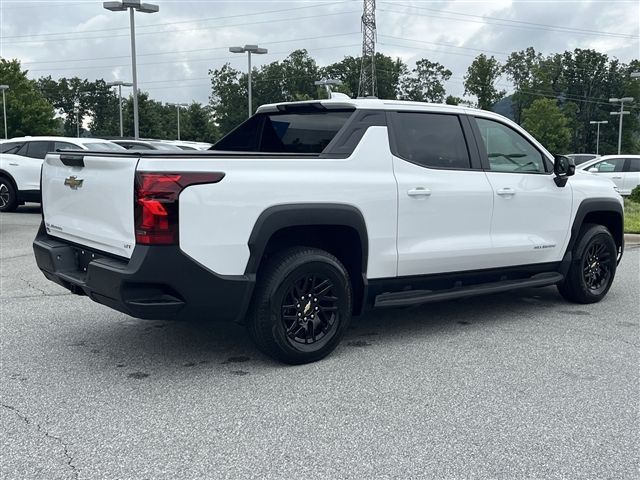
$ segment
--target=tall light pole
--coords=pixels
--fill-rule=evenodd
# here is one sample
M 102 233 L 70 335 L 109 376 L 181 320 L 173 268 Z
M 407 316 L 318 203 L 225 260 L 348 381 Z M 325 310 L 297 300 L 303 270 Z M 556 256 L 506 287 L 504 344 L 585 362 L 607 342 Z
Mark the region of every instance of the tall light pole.
M 181 107 L 186 107 L 189 105 L 182 103 L 168 103 L 168 105 L 173 106 L 175 106 L 177 111 L 177 140 L 180 140 L 180 111 Z
M 623 121 L 623 115 L 626 115 L 630 113 L 629 111 L 624 111 L 624 103 L 632 103 L 634 99 L 633 97 L 625 97 L 621 98 L 610 98 L 609 101 L 611 103 L 620 103 L 620 112 L 610 112 L 610 115 L 620 115 L 619 122 L 618 149 L 618 156 L 621 152 L 622 125 Z
M 155 13 L 159 11 L 159 6 L 148 3 L 143 3 L 139 0 L 123 0 L 121 1 L 109 1 L 103 2 L 103 7 L 108 10 L 113 11 L 125 11 L 129 9 L 130 17 L 132 68 L 133 94 L 134 122 L 134 138 L 139 139 L 138 95 L 137 83 L 136 60 L 135 33 L 135 24 L 134 13 L 136 10 L 143 13 Z
M 79 117 L 80 103 L 77 99 L 74 103 L 74 107 L 76 118 L 76 124 L 77 138 L 81 137 L 80 136 L 80 128 Z
M 123 138 L 123 122 L 122 105 L 122 101 L 121 88 L 124 86 L 128 87 L 134 85 L 131 83 L 120 81 L 115 81 L 113 82 L 109 82 L 105 84 L 109 87 L 118 86 L 119 115 L 120 129 L 120 137 Z
M 269 51 L 265 48 L 259 48 L 258 45 L 246 45 L 243 47 L 230 47 L 229 50 L 232 53 L 248 53 L 248 116 L 251 117 L 252 113 L 252 73 L 251 54 L 265 54 Z
M 5 141 L 8 137 L 7 130 L 7 125 L 6 106 L 5 91 L 9 89 L 9 85 L 0 85 L 0 90 L 2 90 L 3 108 L 4 130 L 4 135 Z
M 596 155 L 599 155 L 599 145 L 600 125 L 603 124 L 608 124 L 608 121 L 591 121 L 588 123 L 593 124 L 597 124 L 597 138 Z
M 331 98 L 332 86 L 338 86 L 343 84 L 343 82 L 339 80 L 335 79 L 324 79 L 322 80 L 316 81 L 315 80 L 314 85 L 319 86 L 324 86 L 327 93 L 327 95 L 329 99 Z

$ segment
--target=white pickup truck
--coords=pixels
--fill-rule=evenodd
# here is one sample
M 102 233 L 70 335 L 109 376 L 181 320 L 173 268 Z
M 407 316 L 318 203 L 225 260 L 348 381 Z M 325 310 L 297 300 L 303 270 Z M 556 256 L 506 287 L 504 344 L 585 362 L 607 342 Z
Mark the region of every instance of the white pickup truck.
M 535 139 L 513 122 L 490 112 L 452 106 L 370 99 L 317 101 L 267 105 L 205 152 L 67 152 L 47 155 L 42 172 L 43 223 L 33 245 L 37 262 L 45 277 L 95 301 L 136 317 L 151 319 L 187 319 L 203 317 L 244 322 L 260 350 L 282 361 L 294 364 L 318 360 L 332 351 L 341 339 L 351 318 L 373 307 L 405 306 L 526 287 L 557 285 L 564 298 L 579 303 L 599 302 L 610 288 L 623 250 L 623 202 L 611 181 L 591 175 L 573 175 L 575 167 L 567 157 L 552 157 Z

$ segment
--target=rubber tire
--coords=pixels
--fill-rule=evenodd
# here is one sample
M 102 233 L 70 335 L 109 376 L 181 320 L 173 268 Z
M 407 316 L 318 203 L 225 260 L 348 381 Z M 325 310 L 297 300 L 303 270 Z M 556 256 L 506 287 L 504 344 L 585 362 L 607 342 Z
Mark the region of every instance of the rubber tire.
M 345 267 L 336 257 L 325 251 L 316 248 L 304 247 L 292 247 L 277 254 L 260 270 L 252 303 L 247 318 L 247 325 L 249 333 L 259 350 L 278 361 L 293 365 L 315 362 L 329 355 L 338 345 L 347 329 L 350 322 L 352 309 L 352 289 L 349 275 Z M 280 303 L 275 300 L 291 275 L 296 277 L 299 273 L 310 269 L 315 264 L 321 264 L 333 272 L 336 288 L 341 290 L 337 329 L 328 342 L 314 351 L 304 352 L 292 346 L 287 340 L 283 324 L 280 318 Z
M 8 178 L 4 177 L 0 177 L 0 184 L 4 184 L 7 188 L 9 193 L 9 202 L 4 206 L 0 206 L 0 212 L 12 212 L 16 210 L 18 206 L 19 202 L 18 201 L 17 192 L 12 182 Z
M 605 297 L 613 282 L 615 275 L 617 263 L 617 247 L 613 238 L 609 230 L 605 227 L 601 225 L 591 224 L 586 224 L 581 227 L 572 254 L 572 262 L 564 281 L 558 285 L 558 290 L 563 297 L 567 300 L 575 303 L 584 304 L 596 303 L 600 301 Z M 603 292 L 598 295 L 595 295 L 589 291 L 584 281 L 582 270 L 584 256 L 592 242 L 598 238 L 604 241 L 608 248 L 610 254 L 613 259 L 609 283 Z

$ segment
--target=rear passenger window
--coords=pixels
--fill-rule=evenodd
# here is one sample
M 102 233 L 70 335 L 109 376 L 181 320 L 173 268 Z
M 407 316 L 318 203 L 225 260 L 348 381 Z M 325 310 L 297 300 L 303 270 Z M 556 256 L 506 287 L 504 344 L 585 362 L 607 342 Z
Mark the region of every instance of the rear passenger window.
M 28 144 L 27 156 L 33 158 L 44 159 L 46 155 L 50 148 L 50 141 L 33 141 Z
M 54 147 L 54 151 L 63 150 L 78 150 L 81 148 L 73 144 L 66 142 L 55 142 Z
M 470 169 L 470 158 L 459 117 L 456 115 L 406 112 L 398 112 L 393 114 L 393 125 L 397 154 L 401 158 L 420 165 L 431 168 L 458 169 Z

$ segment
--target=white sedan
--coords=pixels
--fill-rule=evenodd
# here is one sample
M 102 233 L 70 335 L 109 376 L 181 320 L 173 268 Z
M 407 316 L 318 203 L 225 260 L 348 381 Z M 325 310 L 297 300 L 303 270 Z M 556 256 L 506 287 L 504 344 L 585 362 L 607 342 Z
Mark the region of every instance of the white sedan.
M 621 195 L 629 195 L 634 188 L 640 184 L 640 155 L 606 155 L 577 166 L 576 170 L 603 176 L 612 180 L 615 184 L 618 190 Z
M 3 212 L 16 210 L 17 206 L 26 202 L 40 202 L 40 172 L 43 161 L 47 153 L 62 150 L 125 151 L 123 147 L 102 139 L 47 136 L 32 136 L 30 137 L 17 137 L 0 143 L 0 211 Z

